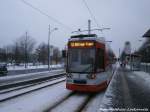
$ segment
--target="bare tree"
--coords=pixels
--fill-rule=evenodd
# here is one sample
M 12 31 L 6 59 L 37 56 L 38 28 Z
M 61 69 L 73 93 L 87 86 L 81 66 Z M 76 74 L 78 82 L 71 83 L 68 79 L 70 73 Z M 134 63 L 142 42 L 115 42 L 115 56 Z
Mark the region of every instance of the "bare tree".
M 0 48 L 0 62 L 5 62 L 6 60 L 6 53 L 4 48 Z
M 35 44 L 36 44 L 35 39 L 28 35 L 27 31 L 26 34 L 17 39 L 15 43 L 15 55 L 16 61 L 15 59 L 16 63 L 18 59 L 19 60 L 22 62 L 22 60 L 25 64 L 25 66 L 26 68 L 29 61 L 30 61 L 30 57 L 32 54 L 34 50 Z M 20 55 L 17 54 L 18 52 L 19 54 Z
M 44 43 L 43 43 L 39 44 L 39 45 L 36 49 L 36 53 L 35 54 L 37 55 L 38 59 L 37 59 L 40 63 L 44 64 L 48 64 L 48 52 L 47 48 L 48 50 L 48 45 Z M 49 56 L 51 56 L 50 60 L 51 58 L 51 63 L 52 65 L 52 61 L 56 63 L 57 64 L 61 59 L 61 55 L 60 51 L 57 47 L 51 46 L 50 47 L 51 51 L 50 49 L 51 55 Z M 53 51 L 52 49 L 53 47 Z
M 53 58 L 52 58 L 55 62 L 57 65 L 59 61 L 60 63 L 61 57 L 61 53 L 59 49 L 60 48 L 54 47 L 53 54 Z
M 48 45 L 44 43 L 42 43 L 37 47 L 36 52 L 36 53 L 38 57 L 38 61 L 42 63 L 43 64 L 47 64 L 48 56 L 47 58 L 48 54 L 48 50 L 47 52 L 48 47 L 47 49 Z
M 15 43 L 14 41 L 14 45 L 12 46 L 13 52 L 13 62 L 17 65 L 19 65 L 22 61 L 23 63 L 23 54 L 21 53 L 21 49 L 18 42 L 17 43 L 17 39 Z
M 12 46 L 10 45 L 8 45 L 6 46 L 2 47 L 4 48 L 0 48 L 0 62 L 11 63 L 12 63 L 13 57 Z

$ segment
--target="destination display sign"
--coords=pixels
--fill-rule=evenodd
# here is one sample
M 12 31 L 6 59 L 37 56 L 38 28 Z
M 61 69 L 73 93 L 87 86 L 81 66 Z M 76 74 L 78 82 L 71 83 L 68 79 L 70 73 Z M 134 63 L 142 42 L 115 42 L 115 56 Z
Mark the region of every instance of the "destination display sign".
M 80 42 L 75 41 L 77 42 L 71 42 L 69 43 L 69 47 L 93 47 L 94 46 L 94 42 L 86 41 L 81 41 L 83 42 L 79 41 Z

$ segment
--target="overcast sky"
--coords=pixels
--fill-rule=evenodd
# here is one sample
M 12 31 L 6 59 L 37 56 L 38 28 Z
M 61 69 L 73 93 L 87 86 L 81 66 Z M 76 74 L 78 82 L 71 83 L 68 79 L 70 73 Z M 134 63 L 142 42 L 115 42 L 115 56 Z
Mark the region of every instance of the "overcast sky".
M 30 35 L 36 39 L 37 43 L 43 42 L 47 42 L 48 32 L 48 24 L 50 24 L 52 29 L 57 26 L 58 30 L 52 33 L 51 38 L 51 44 L 55 45 L 62 49 L 66 43 L 68 38 L 71 34 L 71 31 L 77 30 L 79 28 L 83 29 L 87 29 L 87 20 L 90 19 L 92 20 L 92 28 L 96 28 L 97 26 L 94 21 L 91 17 L 83 1 L 84 0 L 25 0 L 28 2 L 62 23 L 69 27 L 71 29 L 67 29 L 64 25 L 59 24 L 43 15 L 38 12 L 22 2 L 22 0 L 0 0 L 0 47 L 5 45 L 12 44 L 15 39 L 25 34 L 26 31 L 28 31 Z M 110 40 L 113 41 L 111 45 L 114 51 L 118 54 L 119 48 L 123 49 L 124 43 L 126 41 L 131 41 L 132 47 L 133 49 L 137 49 L 142 43 L 138 41 L 141 37 L 150 27 L 150 0 L 85 0 L 99 24 L 100 27 L 108 27 L 112 30 L 103 31 L 103 33 L 97 32 L 99 36 L 105 36 L 106 40 Z

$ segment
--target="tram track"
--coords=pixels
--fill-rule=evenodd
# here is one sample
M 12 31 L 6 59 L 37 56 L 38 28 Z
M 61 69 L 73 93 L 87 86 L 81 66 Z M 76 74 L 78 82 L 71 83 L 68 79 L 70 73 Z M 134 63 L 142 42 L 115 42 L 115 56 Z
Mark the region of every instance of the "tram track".
M 52 99 L 54 100 L 50 101 L 50 99 L 49 99 L 48 103 L 46 100 L 47 104 L 46 108 L 43 108 L 42 112 L 61 112 L 62 110 L 66 112 L 85 112 L 86 108 L 90 106 L 88 105 L 91 104 L 92 100 L 93 100 L 97 97 L 94 97 L 98 94 L 96 93 L 87 93 L 77 92 L 73 91 L 73 92 L 66 90 L 64 92 L 64 90 L 63 86 L 61 86 L 63 92 L 62 93 L 60 88 L 60 93 L 57 93 L 59 94 L 54 97 L 56 98 L 50 98 Z M 23 89 L 24 91 L 18 94 L 14 94 L 11 92 L 15 92 L 17 91 L 12 91 L 9 93 L 13 96 L 7 97 L 6 97 L 0 96 L 0 98 L 0 103 L 5 104 L 6 104 L 10 102 L 17 101 L 20 105 L 20 101 L 28 96 L 31 96 L 35 94 L 35 98 L 37 93 L 39 94 L 43 94 L 39 92 L 42 91 L 49 91 L 50 88 L 55 88 L 60 87 L 60 85 L 64 85 L 65 83 L 65 79 L 64 77 L 60 77 L 58 78 L 54 78 L 56 79 L 47 82 L 43 82 L 47 84 L 41 85 L 34 85 L 39 87 L 28 87 L 31 89 L 25 90 Z M 54 94 L 51 92 L 59 91 L 55 89 L 56 90 L 51 89 L 49 95 Z M 49 98 L 49 97 L 46 95 L 47 97 L 45 98 Z M 2 97 L 4 98 L 2 99 L 1 99 Z M 65 110 L 62 109 L 66 108 L 65 109 Z M 7 94 L 6 92 L 5 94 Z
M 78 104 L 77 108 L 75 104 L 75 108 L 71 110 L 74 110 L 70 112 L 82 112 L 92 99 L 96 97 L 95 96 L 98 94 L 96 93 L 84 93 L 76 92 L 72 92 L 68 94 L 60 100 L 56 102 L 43 112 L 57 112 L 57 108 L 63 108 L 64 105 L 65 109 L 67 104 L 68 106 L 66 107 L 69 107 L 69 103 L 66 103 L 71 101 L 72 102 L 75 100 L 72 100 L 76 98 L 74 97 L 83 97 L 81 99 L 83 100 L 79 101 L 78 100 Z
M 74 92 L 72 92 L 68 94 L 60 100 L 56 102 L 46 110 L 43 112 L 48 112 L 57 107 L 61 104 L 67 100 L 76 93 Z
M 27 87 L 18 88 L 13 90 L 2 92 L 4 93 L 0 93 L 0 102 L 2 102 L 15 98 L 20 96 L 23 95 L 36 91 L 37 91 L 44 88 L 55 85 L 56 84 L 60 83 L 65 81 L 65 80 L 64 76 L 60 76 L 62 77 L 53 78 L 46 81 L 40 82 L 36 84 L 25 86 Z
M 90 101 L 97 95 L 95 94 L 92 94 L 88 95 L 88 96 L 84 101 L 79 107 L 80 108 L 76 108 L 78 109 L 74 112 L 82 112 Z
M 2 91 L 6 91 L 5 90 L 17 87 L 21 86 L 19 87 L 23 86 L 36 83 L 49 80 L 55 78 L 62 77 L 60 76 L 65 76 L 65 75 L 64 71 L 63 73 L 56 74 L 49 76 L 40 77 L 29 79 L 28 79 L 21 81 L 16 80 L 16 81 L 12 83 L 8 83 L 0 85 L 0 94 Z
M 28 84 L 24 85 L 11 88 L 2 90 L 0 91 L 0 95 L 3 94 L 10 92 L 16 91 L 22 89 L 34 86 L 44 83 L 55 80 L 61 78 L 66 77 L 64 76 L 60 76 L 62 77 L 53 78 L 49 79 L 39 82 Z

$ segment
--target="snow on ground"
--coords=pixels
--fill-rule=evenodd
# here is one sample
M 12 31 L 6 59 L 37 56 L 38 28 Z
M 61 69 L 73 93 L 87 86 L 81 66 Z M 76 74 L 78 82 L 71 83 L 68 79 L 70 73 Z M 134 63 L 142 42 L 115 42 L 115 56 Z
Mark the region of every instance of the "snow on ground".
M 46 110 L 50 107 L 56 102 L 57 102 L 64 97 L 71 93 L 71 91 L 65 89 L 65 82 L 63 82 L 56 85 L 49 87 L 33 92 L 29 94 L 24 95 L 11 100 L 0 103 L 0 112 L 41 112 Z M 82 94 L 78 94 L 73 96 L 68 100 L 67 99 L 64 103 L 63 102 L 59 108 L 56 108 L 52 111 L 60 112 L 64 111 L 65 112 L 69 112 L 77 109 L 78 106 L 80 106 L 87 96 L 88 95 Z M 87 105 L 86 110 L 88 112 L 97 112 L 100 107 L 100 106 L 102 102 L 109 103 L 109 101 L 102 100 L 105 92 L 101 92 L 103 93 L 100 93 Z M 3 95 L 2 97 L 4 97 Z M 110 84 L 111 86 L 111 83 Z
M 104 111 L 108 112 L 116 108 L 124 109 L 133 108 L 148 108 L 150 103 L 150 95 L 149 97 L 150 91 L 150 74 L 143 72 L 139 71 L 133 72 L 127 68 L 118 68 L 118 69 L 115 75 L 113 76 L 111 81 L 106 91 L 101 105 L 100 104 L 100 108 L 99 112 Z M 125 111 L 127 111 L 126 109 Z
M 127 76 L 126 80 L 127 80 L 129 86 L 128 87 L 130 91 L 130 94 L 132 98 L 133 104 L 134 102 L 134 107 L 139 108 L 144 108 L 149 109 L 148 111 L 150 111 L 150 79 L 150 74 L 144 72 L 138 71 L 134 72 L 130 72 L 130 74 L 125 75 Z
M 131 66 L 130 65 L 126 65 L 127 70 L 128 69 L 131 69 Z
M 99 107 L 99 109 L 102 108 L 106 108 L 107 105 L 112 105 L 112 97 L 115 97 L 114 92 L 114 88 L 113 84 L 116 83 L 116 74 L 117 70 L 116 70 L 112 78 L 108 87 L 102 100 L 102 102 Z M 101 110 L 98 110 L 98 112 L 101 112 Z M 116 66 L 118 67 L 120 66 Z M 117 68 L 117 69 L 118 69 L 119 68 Z M 110 96 L 110 97 L 109 98 L 109 96 Z
M 134 71 L 136 72 L 132 72 L 134 73 L 140 77 L 142 77 L 142 78 L 150 80 L 150 73 L 148 73 L 141 71 Z M 141 76 L 141 74 L 142 74 L 142 75 Z
M 84 101 L 88 96 L 87 94 L 76 93 L 76 94 L 72 96 L 64 102 L 57 107 L 50 111 L 51 112 L 75 112 Z
M 30 78 L 28 77 L 32 78 L 30 77 L 36 77 L 42 75 L 42 76 L 46 76 L 51 75 L 55 73 L 56 75 L 56 73 L 60 73 L 64 71 L 63 69 L 58 69 L 60 70 L 54 70 L 41 72 L 31 73 L 16 75 L 1 77 L 0 76 L 0 81 L 1 83 L 5 82 L 5 83 L 10 80 L 20 80 L 26 78 Z
M 83 111 L 84 112 L 98 112 L 98 111 L 103 100 L 103 99 L 105 92 L 106 91 L 101 91 L 103 92 L 98 93 L 95 98 L 90 101 L 87 105 Z
M 55 80 L 48 82 L 38 85 L 29 87 L 24 89 L 20 89 L 16 91 L 8 92 L 9 93 L 0 94 L 0 100 L 6 99 L 6 98 L 14 96 L 20 94 L 30 91 L 34 89 L 34 90 L 39 88 L 44 87 L 51 84 L 56 83 L 56 82 L 65 80 L 65 78 L 60 78 L 62 79 Z
M 146 85 L 150 87 L 150 73 L 148 73 L 141 71 L 137 71 L 133 72 L 136 76 L 141 78 L 145 83 Z M 134 77 L 133 76 L 133 78 L 134 78 Z
M 64 97 L 70 93 L 70 91 L 65 89 L 65 82 L 61 82 L 63 83 L 60 83 L 56 85 L 54 85 L 50 87 L 44 88 L 40 90 L 33 92 L 32 93 L 21 96 L 14 99 L 12 99 L 8 101 L 6 101 L 2 103 L 0 103 L 0 112 L 42 112 L 46 110 L 44 109 L 48 109 L 51 105 L 52 107 L 53 103 L 57 102 Z
M 48 65 L 43 65 L 33 66 L 29 65 L 31 66 L 28 66 L 26 69 L 25 66 L 8 66 L 8 68 L 6 69 L 11 70 L 19 70 L 32 69 L 44 68 L 48 68 Z M 59 64 L 55 65 L 50 65 L 50 68 L 59 68 L 63 67 L 63 64 Z

